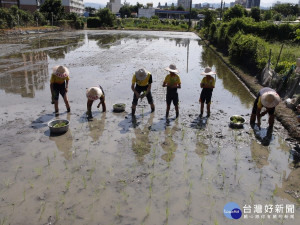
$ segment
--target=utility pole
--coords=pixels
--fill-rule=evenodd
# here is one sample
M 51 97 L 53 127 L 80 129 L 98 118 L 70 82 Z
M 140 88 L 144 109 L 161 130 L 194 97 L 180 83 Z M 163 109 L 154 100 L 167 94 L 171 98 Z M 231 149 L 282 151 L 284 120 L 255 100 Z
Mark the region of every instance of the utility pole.
M 188 30 L 190 30 L 191 24 L 191 12 L 192 4 L 192 0 L 190 0 L 190 8 L 189 19 L 189 23 Z
M 53 12 L 51 12 L 52 16 L 52 27 L 53 25 Z
M 222 20 L 222 12 L 223 4 L 223 0 L 221 0 L 221 4 L 220 13 L 220 20 Z

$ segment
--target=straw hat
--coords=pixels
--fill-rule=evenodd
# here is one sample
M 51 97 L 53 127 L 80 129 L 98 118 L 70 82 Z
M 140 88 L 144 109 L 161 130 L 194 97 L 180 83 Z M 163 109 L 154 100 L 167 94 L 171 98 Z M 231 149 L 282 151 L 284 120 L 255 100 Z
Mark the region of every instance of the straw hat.
M 103 94 L 102 90 L 98 87 L 90 87 L 92 88 L 88 88 L 86 92 L 86 95 L 88 99 L 92 100 L 96 100 L 100 98 Z
M 216 73 L 212 71 L 213 70 L 209 67 L 206 67 L 204 71 L 204 72 L 201 73 L 201 75 L 215 75 Z
M 148 72 L 144 69 L 139 69 L 139 70 L 135 72 L 136 79 L 140 81 L 142 81 L 146 79 Z
M 169 67 L 165 68 L 165 70 L 175 73 L 178 73 L 179 72 L 178 69 L 177 69 L 175 64 L 170 64 Z
M 261 102 L 263 106 L 267 108 L 271 108 L 275 107 L 279 104 L 281 100 L 279 96 L 276 92 L 272 91 L 269 91 L 265 93 L 261 96 Z
M 53 69 L 53 74 L 59 77 L 64 78 L 69 76 L 69 71 L 67 67 L 61 66 L 55 66 Z

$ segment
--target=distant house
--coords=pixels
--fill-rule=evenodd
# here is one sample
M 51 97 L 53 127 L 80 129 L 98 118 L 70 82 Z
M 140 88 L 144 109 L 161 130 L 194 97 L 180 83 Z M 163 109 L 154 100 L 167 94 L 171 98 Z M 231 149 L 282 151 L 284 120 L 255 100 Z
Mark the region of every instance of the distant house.
M 150 18 L 155 15 L 155 8 L 139 8 L 138 11 L 138 16 L 139 18 L 142 17 Z
M 110 2 L 108 2 L 106 7 L 109 9 L 110 9 L 111 12 L 115 14 L 116 13 L 118 13 L 120 9 L 123 5 L 121 4 L 121 0 L 110 0 Z
M 62 5 L 64 6 L 65 10 L 65 12 L 70 13 L 72 12 L 82 15 L 84 11 L 84 5 L 83 0 L 62 0 Z M 46 1 L 44 0 L 20 0 L 19 8 L 27 11 L 33 12 L 40 8 L 40 6 Z M 18 7 L 18 1 L 16 0 L 4 0 L 6 1 L 2 1 L 2 7 L 9 8 L 14 5 L 17 5 Z

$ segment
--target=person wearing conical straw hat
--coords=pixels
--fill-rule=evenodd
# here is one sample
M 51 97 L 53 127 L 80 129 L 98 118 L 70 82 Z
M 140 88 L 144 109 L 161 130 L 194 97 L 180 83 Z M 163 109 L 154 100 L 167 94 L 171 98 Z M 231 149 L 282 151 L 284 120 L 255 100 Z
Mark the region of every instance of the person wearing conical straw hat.
M 53 68 L 53 72 L 51 76 L 50 83 L 50 88 L 52 96 L 52 100 L 51 103 L 54 104 L 55 111 L 55 115 L 57 116 L 59 115 L 59 111 L 58 104 L 59 95 L 60 93 L 63 98 L 66 106 L 67 112 L 70 112 L 70 107 L 67 94 L 68 90 L 69 80 L 69 71 L 67 67 L 61 66 L 56 66 Z
M 215 79 L 211 76 L 217 74 L 211 70 L 213 69 L 209 68 L 211 67 L 206 67 L 204 71 L 204 72 L 201 73 L 201 75 L 205 75 L 200 84 L 200 86 L 202 89 L 200 96 L 199 101 L 201 104 L 200 111 L 200 115 L 198 116 L 202 117 L 204 108 L 204 103 L 208 104 L 207 105 L 207 117 L 211 116 L 210 115 L 210 109 L 212 94 L 213 90 L 215 87 Z
M 281 99 L 279 95 L 278 95 L 276 91 L 268 87 L 263 87 L 259 92 L 253 106 L 250 120 L 250 124 L 253 128 L 257 117 L 257 125 L 260 129 L 261 123 L 261 117 L 262 117 L 268 113 L 269 114 L 268 125 L 269 123 L 269 128 L 272 129 L 274 124 L 275 117 L 274 112 L 275 114 L 275 107 L 280 103 Z M 264 112 L 261 112 L 263 107 L 265 108 Z
M 151 91 L 152 82 L 153 82 L 151 73 L 143 68 L 136 71 L 133 75 L 131 88 L 134 93 L 133 97 L 132 106 L 132 116 L 135 116 L 136 107 L 138 102 L 138 99 L 146 96 L 146 97 L 151 108 L 151 113 L 155 111 L 155 107 L 152 96 Z M 143 93 L 143 94 L 140 93 L 144 92 Z
M 174 64 L 170 64 L 169 67 L 165 68 L 169 73 L 165 78 L 162 86 L 165 87 L 167 87 L 166 102 L 167 106 L 166 111 L 166 119 L 168 119 L 171 102 L 173 102 L 175 108 L 176 114 L 176 118 L 178 118 L 179 114 L 179 105 L 178 107 L 179 99 L 177 89 L 180 88 L 181 88 L 181 81 L 179 75 L 176 73 L 180 72 L 178 70 Z
M 100 101 L 96 108 L 99 108 L 101 104 L 102 106 L 102 111 L 104 112 L 106 111 L 105 96 L 103 89 L 100 85 L 98 86 L 88 88 L 86 92 L 87 102 L 87 115 L 88 119 L 92 119 L 93 118 L 92 113 L 92 106 L 94 101 L 99 99 Z

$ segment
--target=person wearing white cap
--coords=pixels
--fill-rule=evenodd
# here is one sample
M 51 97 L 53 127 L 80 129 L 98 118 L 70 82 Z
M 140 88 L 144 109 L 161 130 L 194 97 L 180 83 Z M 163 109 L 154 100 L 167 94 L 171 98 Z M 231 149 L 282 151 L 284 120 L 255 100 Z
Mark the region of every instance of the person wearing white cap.
M 174 64 L 170 64 L 169 67 L 168 67 L 164 69 L 170 72 L 165 78 L 162 86 L 167 88 L 166 101 L 167 105 L 166 112 L 166 120 L 167 118 L 168 120 L 170 107 L 172 100 L 175 107 L 176 115 L 176 119 L 179 115 L 179 106 L 178 108 L 179 99 L 177 89 L 180 88 L 181 88 L 181 81 L 179 76 L 177 73 L 179 72 L 175 65 Z
M 88 119 L 92 119 L 93 118 L 92 114 L 92 110 L 91 109 L 94 101 L 100 99 L 100 101 L 96 108 L 99 108 L 101 103 L 102 107 L 102 111 L 104 112 L 106 111 L 105 96 L 103 89 L 100 85 L 98 86 L 88 88 L 86 92 L 86 96 L 88 100 L 87 101 L 87 115 Z
M 201 104 L 200 111 L 200 115 L 198 116 L 202 117 L 204 108 L 204 103 L 208 104 L 207 105 L 207 117 L 211 116 L 210 115 L 210 111 L 211 99 L 213 90 L 215 87 L 215 79 L 211 76 L 213 75 L 217 74 L 216 73 L 212 71 L 210 67 L 206 67 L 204 71 L 204 72 L 201 73 L 201 75 L 205 75 L 200 84 L 200 86 L 202 89 L 200 96 L 199 101 Z
M 250 119 L 250 124 L 253 128 L 257 117 L 257 125 L 260 129 L 261 121 L 261 117 L 262 117 L 268 113 L 269 115 L 269 121 L 268 119 L 269 128 L 272 129 L 274 124 L 275 117 L 274 112 L 275 114 L 275 107 L 279 104 L 281 100 L 279 95 L 278 95 L 276 91 L 268 87 L 263 87 L 259 92 L 253 106 L 252 113 Z M 263 112 L 261 112 L 263 106 L 266 110 Z
M 136 115 L 135 114 L 136 108 L 138 101 L 139 98 L 142 98 L 146 96 L 149 104 L 150 104 L 151 108 L 151 113 L 155 111 L 155 107 L 151 93 L 152 77 L 151 73 L 142 68 L 143 69 L 140 69 L 134 73 L 132 79 L 132 83 L 131 88 L 134 93 L 133 97 L 132 106 L 132 116 Z M 142 96 L 141 93 L 141 92 L 143 92 Z
M 51 103 L 54 104 L 55 110 L 55 115 L 58 116 L 59 114 L 58 103 L 59 95 L 60 93 L 63 98 L 67 109 L 67 112 L 70 112 L 70 107 L 67 95 L 69 82 L 69 69 L 63 66 L 57 66 L 53 68 L 53 72 L 51 76 L 50 83 L 50 88 L 52 96 L 52 100 Z

